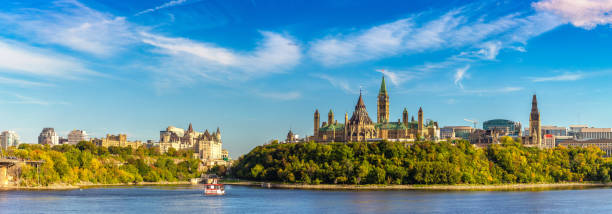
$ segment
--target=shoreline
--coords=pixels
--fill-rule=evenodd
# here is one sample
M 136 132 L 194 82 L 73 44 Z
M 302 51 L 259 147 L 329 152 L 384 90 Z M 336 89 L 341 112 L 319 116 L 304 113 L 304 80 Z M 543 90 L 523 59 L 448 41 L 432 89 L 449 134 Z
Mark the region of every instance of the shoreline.
M 457 191 L 502 191 L 507 190 L 511 191 L 516 190 L 544 190 L 567 189 L 596 188 L 607 187 L 612 187 L 612 183 L 547 183 L 525 184 L 502 184 L 480 185 L 463 184 L 451 185 L 399 185 L 369 184 L 363 185 L 341 184 L 289 184 L 262 182 L 240 181 L 242 182 L 228 182 L 223 184 L 227 185 L 250 186 L 265 188 L 286 189 L 321 190 L 424 190 Z
M 178 181 L 176 182 L 149 182 L 127 183 L 105 184 L 84 183 L 74 184 L 75 185 L 67 184 L 54 184 L 47 186 L 8 186 L 0 187 L 0 191 L 17 190 L 70 190 L 88 188 L 102 187 L 121 186 L 136 186 L 159 185 L 179 185 L 192 184 L 188 181 Z

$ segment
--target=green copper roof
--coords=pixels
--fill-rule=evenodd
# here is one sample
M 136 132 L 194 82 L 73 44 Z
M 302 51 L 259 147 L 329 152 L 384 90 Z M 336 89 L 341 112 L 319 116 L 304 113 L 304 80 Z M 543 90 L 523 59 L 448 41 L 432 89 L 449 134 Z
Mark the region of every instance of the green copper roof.
M 402 130 L 409 129 L 402 123 L 393 122 L 389 123 L 377 123 L 375 126 L 376 128 L 388 130 Z
M 318 130 L 321 131 L 325 132 L 328 131 L 343 131 L 344 127 L 344 124 L 338 123 L 336 124 L 330 124 L 322 127 Z
M 382 94 L 387 94 L 386 86 L 384 76 L 383 74 L 382 81 L 380 91 L 379 93 Z

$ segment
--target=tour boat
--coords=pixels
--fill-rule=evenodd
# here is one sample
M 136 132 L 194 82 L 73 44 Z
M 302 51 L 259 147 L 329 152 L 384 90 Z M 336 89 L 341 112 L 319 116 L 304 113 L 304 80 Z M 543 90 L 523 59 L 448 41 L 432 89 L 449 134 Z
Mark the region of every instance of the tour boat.
M 223 184 L 219 184 L 216 183 L 212 184 L 205 184 L 205 190 L 204 194 L 207 195 L 224 195 L 225 193 L 224 186 Z

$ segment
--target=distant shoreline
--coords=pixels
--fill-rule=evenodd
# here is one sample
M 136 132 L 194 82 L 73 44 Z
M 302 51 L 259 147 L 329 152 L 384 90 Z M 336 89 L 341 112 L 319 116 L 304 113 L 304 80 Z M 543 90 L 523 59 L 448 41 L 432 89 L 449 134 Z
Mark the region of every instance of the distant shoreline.
M 267 188 L 290 189 L 321 190 L 432 190 L 455 191 L 472 191 L 517 190 L 531 190 L 564 189 L 587 188 L 608 187 L 612 187 L 612 183 L 552 183 L 530 184 L 503 184 L 481 185 L 460 184 L 454 185 L 379 185 L 375 184 L 363 185 L 341 184 L 285 184 L 279 183 L 257 182 L 243 181 L 241 182 L 228 182 L 223 184 L 229 185 L 252 186 Z
M 102 184 L 84 183 L 72 185 L 68 184 L 54 184 L 47 186 L 14 186 L 0 187 L 0 191 L 15 190 L 69 190 L 86 188 L 90 188 L 110 186 L 135 186 L 158 185 L 177 185 L 192 184 L 188 181 L 179 181 L 177 182 L 148 182 L 128 183 L 106 184 Z

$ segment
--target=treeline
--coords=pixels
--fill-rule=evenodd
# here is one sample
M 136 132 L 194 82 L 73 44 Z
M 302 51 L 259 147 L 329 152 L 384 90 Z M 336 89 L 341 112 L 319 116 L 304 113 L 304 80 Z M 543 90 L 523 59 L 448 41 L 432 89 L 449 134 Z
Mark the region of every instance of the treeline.
M 44 161 L 38 168 L 28 165 L 21 168 L 20 179 L 20 185 L 29 186 L 46 185 L 59 183 L 66 184 L 88 183 L 99 184 L 111 184 L 136 182 L 185 181 L 201 175 L 198 169 L 200 161 L 192 158 L 192 151 L 178 151 L 174 150 L 162 155 L 157 147 L 149 148 L 141 147 L 135 150 L 130 147 L 103 147 L 97 146 L 90 142 L 83 141 L 75 145 L 59 145 L 55 146 L 31 144 L 22 144 L 17 148 L 13 148 L 5 151 L 5 155 L 12 156 L 28 160 L 39 160 Z
M 466 141 L 444 142 L 437 143 L 427 142 L 404 143 L 394 142 L 354 143 L 304 143 L 276 144 L 260 146 L 238 159 L 231 172 L 237 178 L 250 180 L 284 182 L 289 183 L 324 184 L 491 184 L 575 182 L 590 181 L 610 182 L 611 160 L 603 157 L 603 153 L 598 147 L 584 148 L 572 148 L 558 147 L 554 149 L 541 149 L 522 146 L 521 142 L 514 142 L 510 137 L 503 137 L 500 144 L 495 144 L 485 148 L 476 148 Z

